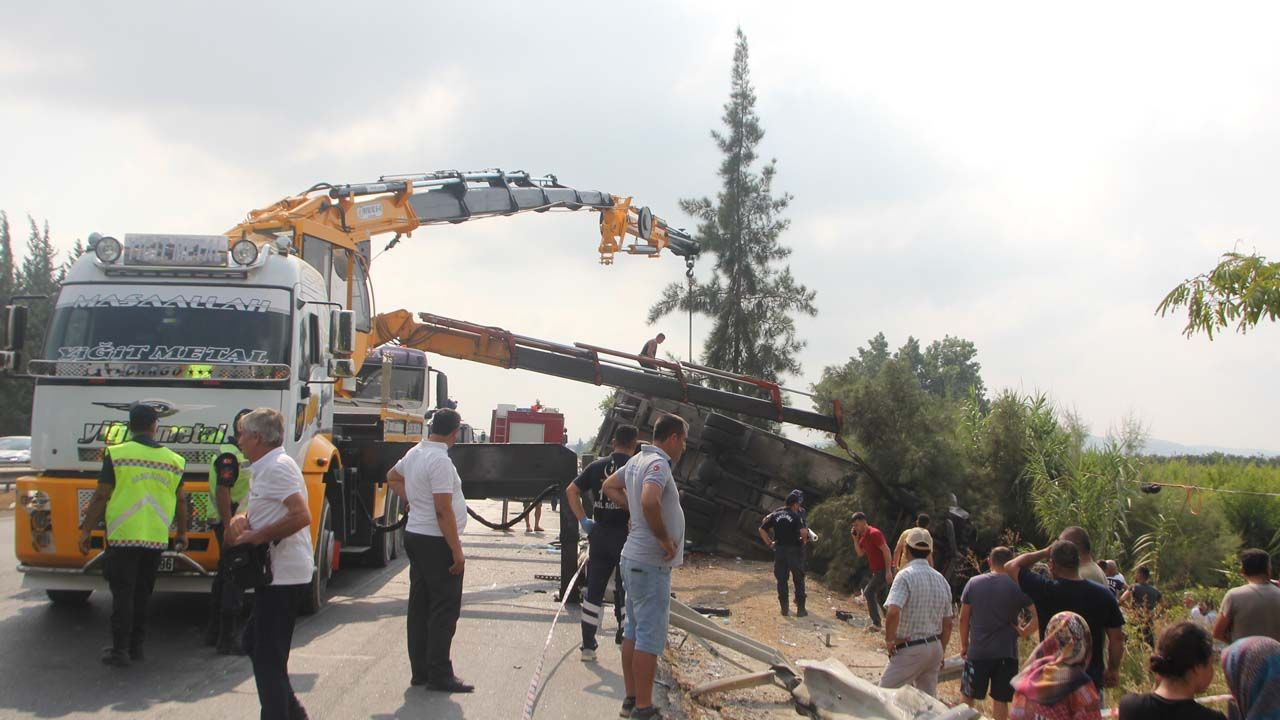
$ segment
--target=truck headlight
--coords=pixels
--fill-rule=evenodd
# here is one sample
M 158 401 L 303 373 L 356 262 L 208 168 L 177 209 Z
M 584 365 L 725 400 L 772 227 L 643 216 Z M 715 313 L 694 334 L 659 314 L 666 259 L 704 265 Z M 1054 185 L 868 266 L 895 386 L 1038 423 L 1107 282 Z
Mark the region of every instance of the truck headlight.
M 101 236 L 94 244 L 94 252 L 99 261 L 108 264 L 114 263 L 121 258 L 122 251 L 122 247 L 120 242 L 116 238 L 109 236 Z
M 248 239 L 241 239 L 234 244 L 231 249 L 231 256 L 236 263 L 243 266 L 251 265 L 257 260 L 259 252 L 257 245 Z
M 28 490 L 20 494 L 19 499 L 19 503 L 23 510 L 29 514 L 39 511 L 46 511 L 50 509 L 50 498 L 46 492 L 38 490 Z

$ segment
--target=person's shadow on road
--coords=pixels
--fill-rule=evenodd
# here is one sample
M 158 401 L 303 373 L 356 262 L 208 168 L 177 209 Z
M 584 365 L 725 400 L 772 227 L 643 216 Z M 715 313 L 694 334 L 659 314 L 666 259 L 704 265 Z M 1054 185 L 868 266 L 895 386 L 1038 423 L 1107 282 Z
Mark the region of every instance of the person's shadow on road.
M 370 720 L 421 720 L 421 718 L 429 718 L 441 720 L 464 720 L 463 708 L 448 694 L 427 691 L 423 688 L 411 686 L 405 690 L 403 705 L 390 715 L 385 713 L 372 715 Z

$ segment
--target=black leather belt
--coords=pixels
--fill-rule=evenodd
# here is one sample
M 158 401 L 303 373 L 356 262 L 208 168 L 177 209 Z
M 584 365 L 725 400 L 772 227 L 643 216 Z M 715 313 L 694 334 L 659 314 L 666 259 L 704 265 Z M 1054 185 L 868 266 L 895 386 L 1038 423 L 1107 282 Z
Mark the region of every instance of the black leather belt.
M 894 651 L 910 647 L 921 645 L 940 640 L 940 635 L 935 635 L 930 637 L 900 642 L 894 646 Z

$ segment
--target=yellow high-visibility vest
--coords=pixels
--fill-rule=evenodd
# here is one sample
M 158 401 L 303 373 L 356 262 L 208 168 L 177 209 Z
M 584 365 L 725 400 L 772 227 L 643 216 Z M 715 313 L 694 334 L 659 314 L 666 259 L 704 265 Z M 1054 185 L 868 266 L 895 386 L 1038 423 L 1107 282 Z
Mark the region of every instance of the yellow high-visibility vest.
M 246 457 L 235 444 L 223 443 L 219 447 L 214 459 L 225 453 L 231 453 L 236 456 L 239 466 L 239 472 L 236 482 L 230 489 L 230 499 L 233 504 L 239 505 L 248 493 L 250 489 L 250 482 L 251 474 L 250 463 Z M 217 484 L 216 469 L 211 462 L 208 473 L 208 479 L 211 497 L 216 492 Z
M 134 441 L 129 441 L 107 449 L 112 465 L 116 482 L 106 509 L 107 542 L 111 543 L 140 542 L 163 546 L 167 544 L 177 500 L 177 491 L 185 466 L 185 460 L 175 452 L 161 447 L 150 447 Z

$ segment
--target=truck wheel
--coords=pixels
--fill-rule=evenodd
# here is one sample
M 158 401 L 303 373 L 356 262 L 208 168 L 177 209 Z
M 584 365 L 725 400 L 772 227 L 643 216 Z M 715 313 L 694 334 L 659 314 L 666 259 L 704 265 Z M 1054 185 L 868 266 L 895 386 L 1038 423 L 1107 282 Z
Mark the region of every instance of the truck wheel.
M 365 555 L 365 559 L 368 565 L 379 568 L 383 568 L 389 565 L 396 555 L 396 532 L 375 532 L 370 549 Z M 399 505 L 398 498 L 389 489 L 385 497 L 383 516 L 381 520 L 381 524 L 388 524 L 398 518 Z
M 46 595 L 51 602 L 58 605 L 76 605 L 83 604 L 87 601 L 93 590 L 46 590 Z
M 333 534 L 331 527 L 331 516 L 329 503 L 327 499 L 322 503 L 320 530 L 317 537 L 315 552 L 315 569 L 305 598 L 300 609 L 301 614 L 308 615 L 316 613 L 327 604 L 327 584 L 332 572 Z

